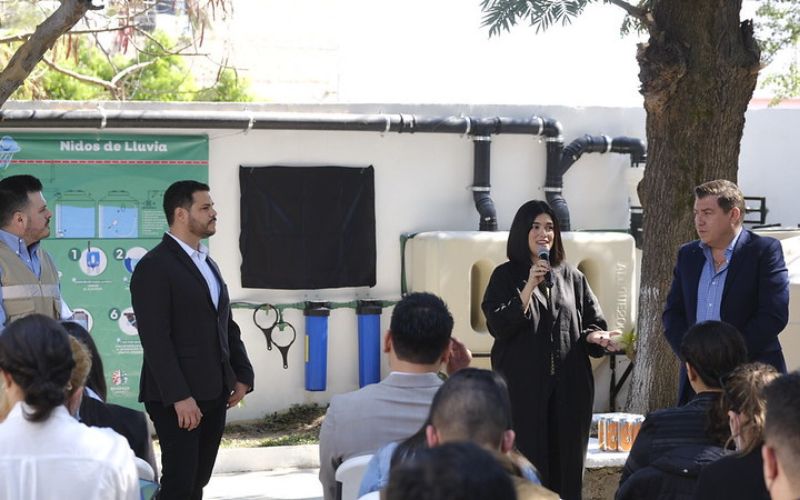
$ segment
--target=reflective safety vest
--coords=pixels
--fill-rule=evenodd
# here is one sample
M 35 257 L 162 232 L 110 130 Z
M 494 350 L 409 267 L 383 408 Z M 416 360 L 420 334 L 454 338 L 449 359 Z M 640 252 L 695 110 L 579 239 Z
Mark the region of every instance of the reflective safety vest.
M 38 279 L 15 252 L 6 245 L 0 242 L 0 285 L 2 289 L 2 305 L 6 314 L 6 325 L 16 319 L 36 313 L 45 315 L 58 320 L 61 316 L 61 303 L 58 274 L 56 267 L 48 253 L 43 250 L 41 246 L 36 250 L 41 267 L 40 277 Z

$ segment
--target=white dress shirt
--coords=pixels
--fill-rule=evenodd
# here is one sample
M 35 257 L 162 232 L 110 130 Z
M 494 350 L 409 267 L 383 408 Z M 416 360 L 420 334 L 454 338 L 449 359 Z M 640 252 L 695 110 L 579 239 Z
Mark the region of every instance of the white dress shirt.
M 44 422 L 36 423 L 26 420 L 23 415 L 23 403 L 16 403 L 5 421 L 0 424 L 0 498 L 19 500 L 134 500 L 140 499 L 138 478 L 133 453 L 125 439 L 110 429 L 87 427 L 71 417 L 64 405 L 54 409 L 50 417 Z
M 198 269 L 204 278 L 208 286 L 210 295 L 215 308 L 218 308 L 219 297 L 220 293 L 220 285 L 216 277 L 207 261 L 208 255 L 208 248 L 200 242 L 199 249 L 194 249 L 180 239 L 168 232 L 166 234 L 171 237 L 178 243 L 191 259 Z

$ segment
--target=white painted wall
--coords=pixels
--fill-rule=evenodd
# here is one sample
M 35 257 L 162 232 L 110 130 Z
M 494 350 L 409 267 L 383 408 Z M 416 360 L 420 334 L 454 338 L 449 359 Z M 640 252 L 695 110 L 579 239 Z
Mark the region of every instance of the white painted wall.
M 400 292 L 400 233 L 430 230 L 477 230 L 478 217 L 468 187 L 472 181 L 472 142 L 466 137 L 447 134 L 387 134 L 356 132 L 189 130 L 185 129 L 157 130 L 125 129 L 118 132 L 180 134 L 207 132 L 210 140 L 210 183 L 219 214 L 218 234 L 210 240 L 211 253 L 219 263 L 233 299 L 259 303 L 310 300 L 348 301 L 357 298 L 398 299 Z M 377 227 L 377 285 L 372 289 L 293 291 L 242 289 L 240 283 L 238 166 L 273 165 L 374 165 Z M 332 394 L 357 389 L 357 338 L 355 313 L 347 308 L 331 312 L 327 392 L 311 393 L 304 390 L 303 347 L 303 319 L 301 311 L 288 311 L 285 318 L 298 328 L 299 339 L 289 353 L 289 369 L 284 371 L 278 351 L 266 351 L 262 333 L 252 324 L 250 311 L 237 310 L 235 314 L 256 371 L 256 391 L 247 397 L 245 406 L 231 411 L 230 419 L 256 418 L 296 403 L 313 402 L 326 403 Z M 800 111 L 767 109 L 749 112 L 742 146 L 740 180 L 745 193 L 768 196 L 769 222 L 800 223 L 795 191 L 800 173 L 793 165 L 790 133 L 800 125 Z M 534 114 L 557 119 L 563 124 L 566 143 L 586 133 L 644 137 L 644 110 L 632 108 L 573 108 L 549 106 L 364 105 L 304 107 L 253 105 L 249 108 L 322 112 L 399 112 L 433 116 L 461 115 L 526 117 Z M 564 194 L 569 204 L 573 229 L 624 229 L 628 227 L 626 172 L 630 165 L 627 155 L 586 155 L 565 175 Z M 492 139 L 492 195 L 498 210 L 500 229 L 507 230 L 518 206 L 530 198 L 544 198 L 545 143 L 534 136 L 500 135 Z M 165 104 L 128 104 L 126 108 L 164 109 Z M 7 108 L 31 108 L 31 103 L 8 103 Z M 41 107 L 80 106 L 73 104 L 36 104 Z M 382 317 L 382 330 L 388 326 L 389 310 Z M 174 107 L 196 109 L 198 105 Z

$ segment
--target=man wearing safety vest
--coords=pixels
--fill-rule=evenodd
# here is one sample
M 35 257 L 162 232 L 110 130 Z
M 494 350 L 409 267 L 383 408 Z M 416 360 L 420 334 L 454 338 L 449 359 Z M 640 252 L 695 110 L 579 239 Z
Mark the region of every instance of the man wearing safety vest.
M 16 319 L 35 313 L 46 315 L 55 319 L 68 318 L 72 313 L 61 299 L 58 272 L 52 258 L 40 245 L 40 241 L 50 235 L 49 223 L 52 215 L 42 194 L 42 184 L 37 178 L 30 175 L 15 175 L 0 180 L 0 305 L 0 331 L 8 324 Z

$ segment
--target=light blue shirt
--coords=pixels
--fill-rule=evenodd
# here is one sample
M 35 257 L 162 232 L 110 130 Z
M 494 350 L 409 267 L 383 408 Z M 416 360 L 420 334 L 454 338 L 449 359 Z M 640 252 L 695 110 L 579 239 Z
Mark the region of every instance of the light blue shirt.
M 398 442 L 390 442 L 377 450 L 369 461 L 360 485 L 358 495 L 360 497 L 372 492 L 382 490 L 388 485 L 391 466 L 391 462 L 393 455 L 399 444 Z M 521 471 L 522 477 L 534 484 L 541 485 L 541 482 L 536 471 L 528 467 L 521 467 Z
M 37 251 L 40 245 L 39 241 L 28 247 L 25 243 L 23 239 L 7 231 L 0 229 L 0 244 L 3 244 L 16 253 L 26 266 L 39 279 L 41 275 L 41 263 Z M 72 316 L 72 312 L 62 298 L 61 303 L 61 313 L 62 319 L 67 319 Z M 6 314 L 4 308 L 0 306 L 0 330 L 1 332 L 6 321 Z M 3 304 L 2 293 L 2 289 L 0 286 L 0 304 Z
M 703 266 L 698 285 L 696 322 L 721 319 L 720 315 L 722 296 L 727 277 L 730 261 L 736 244 L 741 234 L 741 227 L 724 251 L 725 261 L 718 271 L 716 269 L 711 248 L 701 241 L 699 244 L 707 261 Z
M 167 234 L 177 242 L 189 256 L 196 266 L 204 278 L 208 286 L 213 304 L 218 309 L 218 305 L 220 292 L 220 285 L 218 280 L 211 268 L 207 260 L 208 256 L 208 248 L 199 242 L 199 249 L 194 249 L 184 242 L 167 231 Z

